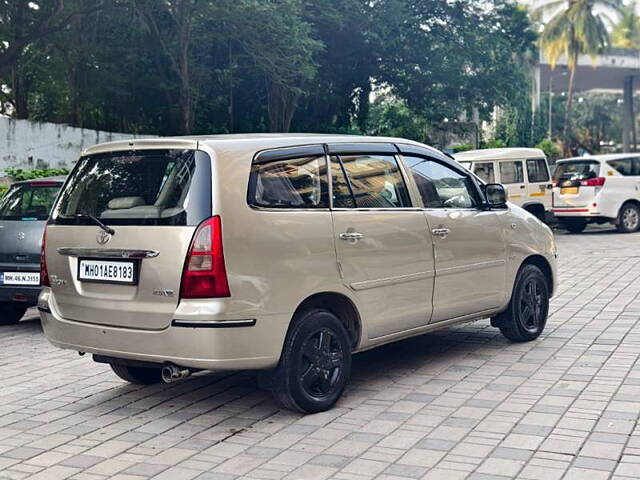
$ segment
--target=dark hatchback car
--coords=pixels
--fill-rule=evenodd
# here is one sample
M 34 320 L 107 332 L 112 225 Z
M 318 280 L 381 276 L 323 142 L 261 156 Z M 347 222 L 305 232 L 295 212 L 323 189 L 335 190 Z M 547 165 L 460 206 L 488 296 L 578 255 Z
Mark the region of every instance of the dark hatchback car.
M 17 182 L 12 185 L 0 202 L 0 324 L 9 324 L 19 322 L 28 308 L 36 305 L 41 286 L 40 271 L 40 254 L 43 232 L 53 204 L 64 181 L 65 177 L 51 177 L 42 179 Z

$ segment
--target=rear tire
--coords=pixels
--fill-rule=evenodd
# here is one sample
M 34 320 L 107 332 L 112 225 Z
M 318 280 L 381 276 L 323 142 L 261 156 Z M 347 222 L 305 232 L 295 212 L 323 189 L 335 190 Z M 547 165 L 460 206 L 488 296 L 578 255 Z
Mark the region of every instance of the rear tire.
M 527 342 L 537 339 L 545 328 L 549 309 L 549 289 L 547 280 L 542 271 L 535 265 L 527 264 L 522 267 L 517 276 L 509 306 L 507 310 L 493 319 L 492 324 L 499 327 L 502 334 L 508 339 L 515 342 Z
M 635 203 L 626 203 L 621 208 L 619 213 L 616 228 L 621 233 L 633 233 L 640 230 L 640 208 Z
M 587 220 L 582 218 L 564 218 L 559 220 L 562 227 L 571 233 L 577 234 L 583 232 L 586 228 L 587 224 Z
M 273 393 L 276 398 L 285 408 L 306 413 L 314 413 L 329 410 L 343 394 L 351 372 L 351 341 L 343 323 L 331 312 L 319 309 L 314 309 L 301 314 L 296 318 L 286 339 L 280 363 L 275 373 L 277 380 Z
M 15 324 L 21 320 L 25 314 L 28 308 L 27 306 L 17 303 L 5 302 L 7 303 L 0 303 L 0 325 L 4 325 Z
M 151 385 L 163 382 L 161 372 L 163 368 L 158 368 L 136 367 L 112 363 L 110 365 L 113 371 L 117 376 L 126 381 L 133 384 L 144 385 Z

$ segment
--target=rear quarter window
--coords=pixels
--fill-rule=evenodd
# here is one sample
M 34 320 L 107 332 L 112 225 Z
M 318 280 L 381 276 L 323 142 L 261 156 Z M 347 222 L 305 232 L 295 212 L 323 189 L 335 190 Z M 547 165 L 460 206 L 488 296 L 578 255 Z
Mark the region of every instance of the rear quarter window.
M 128 152 L 113 152 L 89 156 L 81 158 L 72 172 L 55 208 L 52 217 L 52 223 L 67 225 L 94 225 L 88 214 L 109 225 L 157 225 L 196 226 L 211 215 L 211 159 L 205 152 L 190 150 L 144 150 Z
M 326 159 L 324 155 L 304 157 L 253 163 L 250 178 L 248 199 L 251 206 L 263 208 L 297 208 L 301 209 L 328 208 L 328 184 Z
M 548 182 L 549 178 L 547 162 L 545 159 L 539 158 L 541 159 L 529 159 L 526 161 L 528 178 L 528 182 L 535 183 Z

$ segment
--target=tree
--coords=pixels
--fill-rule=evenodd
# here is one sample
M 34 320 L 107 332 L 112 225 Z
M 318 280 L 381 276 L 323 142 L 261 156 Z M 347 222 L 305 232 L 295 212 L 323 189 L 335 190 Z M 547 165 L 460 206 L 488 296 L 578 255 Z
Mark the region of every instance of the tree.
M 623 10 L 620 22 L 614 27 L 612 34 L 612 40 L 613 46 L 620 48 L 625 48 L 640 49 L 640 18 L 636 13 L 636 8 L 635 3 L 626 6 Z
M 193 125 L 192 101 L 193 97 L 190 68 L 190 52 L 192 41 L 192 32 L 197 0 L 133 0 L 135 6 L 141 20 L 151 36 L 168 60 L 172 71 L 178 79 L 179 83 L 178 109 L 180 113 L 179 132 L 186 135 L 191 133 Z
M 567 157 L 570 153 L 570 131 L 571 113 L 575 83 L 575 77 L 580 55 L 585 54 L 594 57 L 610 45 L 609 35 L 605 23 L 604 14 L 595 12 L 595 7 L 599 6 L 614 11 L 620 11 L 622 7 L 622 0 L 567 0 L 554 0 L 541 7 L 545 9 L 557 8 L 561 5 L 567 7 L 561 9 L 545 26 L 541 39 L 542 47 L 553 69 L 562 55 L 566 56 L 570 73 L 563 133 L 563 154 Z

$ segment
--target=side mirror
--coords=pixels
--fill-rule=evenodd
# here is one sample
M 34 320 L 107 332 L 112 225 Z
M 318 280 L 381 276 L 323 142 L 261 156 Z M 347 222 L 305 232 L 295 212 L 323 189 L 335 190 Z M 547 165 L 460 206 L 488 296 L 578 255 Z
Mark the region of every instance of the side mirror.
M 488 206 L 491 207 L 504 207 L 508 200 L 508 195 L 503 185 L 499 184 L 486 184 L 484 189 Z

